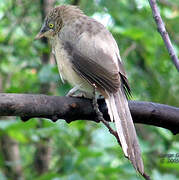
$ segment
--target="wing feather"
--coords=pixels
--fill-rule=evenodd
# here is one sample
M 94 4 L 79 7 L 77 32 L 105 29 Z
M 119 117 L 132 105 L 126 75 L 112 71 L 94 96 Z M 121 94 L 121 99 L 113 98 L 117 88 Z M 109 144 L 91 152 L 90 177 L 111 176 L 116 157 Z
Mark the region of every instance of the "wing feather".
M 98 85 L 101 88 L 111 93 L 117 92 L 121 85 L 121 84 L 128 89 L 128 83 L 121 60 L 118 47 L 113 37 L 109 31 L 102 25 L 94 20 L 89 19 L 88 23 L 96 23 L 90 27 L 96 27 L 95 32 L 87 29 L 82 31 L 79 35 L 75 34 L 76 22 L 74 22 L 74 28 L 71 24 L 71 27 L 64 27 L 61 31 L 59 35 L 60 40 L 63 42 L 64 46 L 68 53 L 74 70 L 90 83 Z M 84 27 L 86 26 L 81 26 Z
M 120 85 L 120 81 L 119 79 L 120 77 L 118 73 L 115 74 L 110 72 L 110 71 L 89 58 L 83 55 L 68 42 L 66 42 L 64 46 L 68 53 L 70 58 L 70 60 L 73 66 L 72 66 L 75 71 L 81 76 L 85 79 L 92 84 L 96 84 L 97 86 L 98 87 L 108 91 L 112 93 L 118 91 L 118 89 Z

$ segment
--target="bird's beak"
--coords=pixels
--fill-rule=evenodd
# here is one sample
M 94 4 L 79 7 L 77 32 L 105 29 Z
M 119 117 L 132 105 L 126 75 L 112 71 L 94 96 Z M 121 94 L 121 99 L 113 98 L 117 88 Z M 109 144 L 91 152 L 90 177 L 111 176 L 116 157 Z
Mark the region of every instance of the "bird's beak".
M 43 37 L 44 37 L 44 33 L 39 32 L 35 37 L 35 40 L 37 40 Z
M 39 33 L 35 36 L 35 40 L 39 39 L 45 36 L 46 33 L 49 29 L 45 26 L 47 25 L 43 25 Z

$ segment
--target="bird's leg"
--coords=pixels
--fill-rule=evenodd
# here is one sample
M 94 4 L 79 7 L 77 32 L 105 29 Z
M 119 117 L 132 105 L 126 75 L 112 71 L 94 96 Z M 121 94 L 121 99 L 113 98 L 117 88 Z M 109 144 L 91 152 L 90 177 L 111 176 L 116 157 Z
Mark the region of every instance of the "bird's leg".
M 76 97 L 85 98 L 89 98 L 86 92 L 80 90 L 80 87 L 83 85 L 81 84 L 79 85 L 77 85 L 69 91 L 66 95 L 66 96 L 71 97 Z
M 74 87 L 65 95 L 68 96 L 72 96 L 72 98 L 74 94 L 79 90 L 79 86 L 78 85 Z
M 94 87 L 93 94 L 93 106 L 95 111 L 97 115 L 97 118 L 98 122 L 103 121 L 104 120 L 103 115 L 100 111 L 99 108 L 97 101 L 96 89 L 96 85 L 94 83 L 93 86 Z

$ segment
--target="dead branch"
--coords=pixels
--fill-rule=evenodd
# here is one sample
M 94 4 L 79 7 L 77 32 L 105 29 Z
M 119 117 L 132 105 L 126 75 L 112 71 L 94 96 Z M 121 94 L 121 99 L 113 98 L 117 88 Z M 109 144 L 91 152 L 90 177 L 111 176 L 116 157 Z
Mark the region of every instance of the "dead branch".
M 99 122 L 93 108 L 92 104 L 92 100 L 81 98 L 64 97 L 54 96 L 41 95 L 23 94 L 12 94 L 0 93 L 0 116 L 19 116 L 22 120 L 26 121 L 30 119 L 36 117 L 52 119 L 50 120 L 55 121 L 59 119 L 64 119 L 68 123 L 77 120 L 89 120 Z M 179 133 L 179 108 L 161 104 L 151 102 L 133 101 L 129 101 L 129 105 L 134 122 L 135 123 L 139 123 L 161 127 L 165 128 L 171 131 L 175 134 Z M 107 111 L 106 105 L 103 99 L 98 100 L 100 110 L 103 114 L 106 121 L 109 121 L 109 117 Z

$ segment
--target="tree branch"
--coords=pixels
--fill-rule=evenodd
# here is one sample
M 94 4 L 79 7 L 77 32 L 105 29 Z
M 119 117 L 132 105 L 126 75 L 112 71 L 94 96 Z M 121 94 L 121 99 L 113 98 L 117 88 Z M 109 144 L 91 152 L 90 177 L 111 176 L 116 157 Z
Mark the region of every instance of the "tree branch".
M 57 121 L 59 119 L 64 119 L 68 123 L 79 119 L 84 120 L 89 120 L 93 121 L 98 122 L 98 120 L 93 108 L 91 100 L 82 98 L 63 97 L 55 96 L 38 95 L 24 94 L 10 94 L 0 93 L 0 116 L 20 116 L 22 120 L 26 121 L 34 117 L 47 118 L 53 121 Z M 169 130 L 174 134 L 179 133 L 179 108 L 174 107 L 166 105 L 149 102 L 135 101 L 129 101 L 129 105 L 134 122 L 135 123 L 140 123 L 145 124 L 152 125 L 165 128 Z M 103 99 L 98 100 L 100 110 L 103 114 L 106 121 L 110 121 L 107 111 L 106 105 Z
M 166 30 L 165 25 L 161 17 L 159 10 L 157 6 L 156 0 L 149 0 L 149 3 L 152 9 L 153 16 L 157 25 L 158 30 L 160 33 L 162 37 L 166 47 L 172 60 L 176 67 L 179 72 L 179 59 L 178 59 L 176 54 L 175 52 L 169 36 L 167 31 Z

